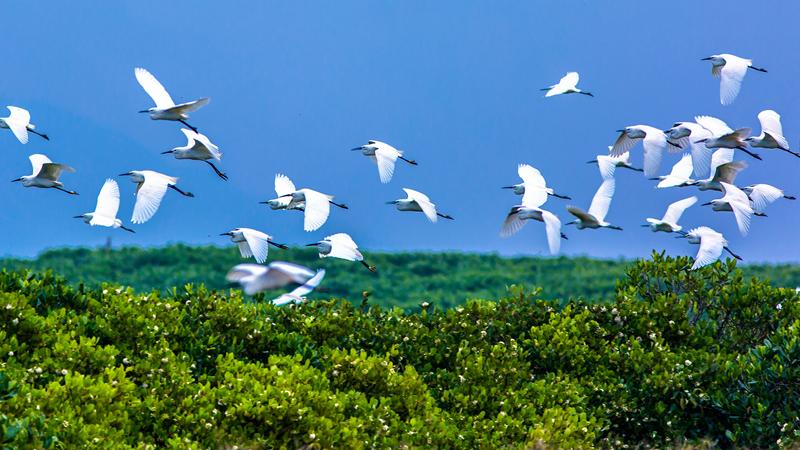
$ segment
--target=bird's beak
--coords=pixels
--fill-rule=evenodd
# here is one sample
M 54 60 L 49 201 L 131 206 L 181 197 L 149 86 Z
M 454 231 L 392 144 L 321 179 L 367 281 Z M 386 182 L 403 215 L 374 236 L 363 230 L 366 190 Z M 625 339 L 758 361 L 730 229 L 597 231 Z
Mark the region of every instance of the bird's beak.
M 597 160 L 595 159 L 593 160 L 587 161 L 586 164 L 592 164 L 597 163 Z
M 653 178 L 649 178 L 649 180 L 653 181 L 657 181 L 661 179 L 657 177 L 651 177 Z
M 704 57 L 706 58 L 701 58 L 701 61 L 711 60 L 713 58 L 709 57 Z
M 74 219 L 81 219 L 84 217 L 81 215 L 77 216 L 73 216 Z
M 140 110 L 142 111 L 138 111 L 138 113 L 147 113 L 150 111 L 148 110 Z
M 174 150 L 169 150 L 167 151 L 161 152 L 162 156 L 164 154 L 169 154 L 174 152 Z
M 707 206 L 712 205 L 712 202 L 709 202 L 701 204 L 701 206 Z
M 615 131 L 619 133 L 625 132 L 625 130 L 623 129 L 619 129 L 617 130 Z
M 644 227 L 648 227 L 651 225 L 647 224 L 642 224 L 639 226 Z
M 387 201 L 386 204 L 388 205 L 392 205 L 396 204 L 397 201 L 395 200 L 391 201 Z
M 359 147 L 358 147 L 350 149 L 352 151 L 358 151 L 363 149 L 363 146 Z
M 269 204 L 269 201 L 260 201 L 262 202 L 257 202 L 260 204 Z
M 290 197 L 293 195 L 291 194 L 284 194 L 286 195 L 282 195 L 277 198 Z
M 503 186 L 505 187 L 501 187 L 501 189 L 512 189 L 515 187 L 513 186 Z
M 317 243 L 309 243 L 311 244 L 307 244 L 304 246 L 309 247 L 316 246 L 319 244 Z
M 669 134 L 670 133 L 672 129 L 666 129 L 668 130 L 663 130 L 664 135 L 665 134 Z
M 226 233 L 221 233 L 220 236 L 232 236 L 232 233 L 230 232 L 224 232 Z
M 12 182 L 18 182 L 22 181 L 22 178 L 18 178 L 16 179 L 10 181 Z
M 130 176 L 130 172 L 126 172 L 128 173 L 124 173 L 117 175 L 120 176 Z
M 694 142 L 697 143 L 702 143 L 707 141 L 708 139 L 709 138 L 705 138 L 697 141 Z

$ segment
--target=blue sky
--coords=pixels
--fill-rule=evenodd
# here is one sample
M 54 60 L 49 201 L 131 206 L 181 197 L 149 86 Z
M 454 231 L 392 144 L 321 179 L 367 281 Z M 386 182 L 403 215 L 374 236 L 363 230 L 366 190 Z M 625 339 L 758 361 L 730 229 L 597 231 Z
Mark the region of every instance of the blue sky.
M 1 181 L 29 173 L 28 154 L 44 153 L 79 170 L 62 181 L 82 194 L 77 197 L 0 182 L 4 209 L 0 224 L 0 255 L 31 256 L 50 247 L 102 244 L 111 235 L 116 245 L 160 245 L 173 242 L 226 244 L 219 233 L 238 226 L 258 228 L 288 243 L 304 244 L 336 232 L 349 232 L 365 250 L 454 250 L 547 255 L 543 226 L 533 222 L 511 239 L 497 237 L 505 212 L 519 199 L 498 187 L 517 182 L 516 165 L 524 161 L 539 168 L 553 187 L 573 197 L 575 205 L 587 207 L 601 179 L 593 167 L 583 163 L 611 145 L 619 128 L 637 123 L 664 127 L 702 113 L 719 117 L 735 127 L 758 127 L 756 114 L 767 107 L 780 112 L 789 143 L 796 145 L 800 119 L 797 91 L 800 69 L 796 53 L 800 4 L 772 1 L 768 8 L 749 3 L 676 1 L 655 9 L 651 2 L 426 2 L 259 2 L 5 2 L 0 20 L 4 38 L 0 103 L 29 108 L 34 122 L 52 137 L 49 143 L 32 136 L 29 145 L 20 145 L 6 129 L 0 135 Z M 672 254 L 693 254 L 695 247 L 638 226 L 646 216 L 660 217 L 668 203 L 694 193 L 688 190 L 657 190 L 640 173 L 618 172 L 617 191 L 607 219 L 626 231 L 568 229 L 562 253 L 610 257 L 646 257 L 652 249 L 665 249 Z M 156 216 L 131 235 L 123 231 L 92 228 L 70 217 L 91 210 L 104 178 L 134 169 L 150 169 L 181 177 L 180 186 L 197 194 L 193 200 L 169 192 Z M 194 114 L 191 122 L 220 146 L 229 182 L 222 182 L 204 163 L 171 159 L 158 153 L 185 143 L 179 124 L 152 120 L 135 112 L 152 105 L 132 74 L 134 66 L 145 66 L 161 80 L 177 102 L 209 95 L 211 104 Z M 736 251 L 750 261 L 799 261 L 796 236 L 800 204 L 781 200 L 768 210 L 769 218 L 756 218 L 749 237 L 738 236 L 732 216 L 694 207 L 682 219 L 684 226 L 709 225 L 724 233 Z M 334 210 L 326 226 L 314 233 L 303 233 L 300 213 L 272 211 L 256 202 L 273 197 L 272 179 L 277 171 L 287 174 L 298 184 L 333 194 L 352 209 Z M 701 57 L 727 52 L 750 58 L 770 73 L 749 73 L 736 103 L 725 108 L 719 104 L 718 83 Z M 767 182 L 800 194 L 800 158 L 763 150 L 764 162 L 749 160 L 750 168 L 740 175 L 739 184 Z M 381 185 L 372 162 L 349 149 L 371 138 L 390 142 L 421 163 L 417 168 L 400 164 L 390 185 Z M 421 214 L 399 213 L 383 202 L 402 197 L 402 186 L 421 190 L 457 221 L 429 224 Z M 563 96 L 544 100 L 539 90 L 573 70 L 581 73 L 581 85 L 597 97 Z M 128 224 L 133 204 L 133 183 L 119 178 L 122 191 L 121 218 Z M 566 202 L 552 198 L 545 206 L 567 222 Z M 641 165 L 641 146 L 632 151 L 635 164 Z M 718 196 L 714 192 L 699 195 L 703 202 Z M 666 157 L 662 172 L 679 158 Z

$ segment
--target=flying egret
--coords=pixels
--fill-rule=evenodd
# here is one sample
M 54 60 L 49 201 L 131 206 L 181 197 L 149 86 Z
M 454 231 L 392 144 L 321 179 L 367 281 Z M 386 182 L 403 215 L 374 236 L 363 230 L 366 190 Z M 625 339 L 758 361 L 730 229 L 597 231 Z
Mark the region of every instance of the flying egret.
M 672 127 L 664 132 L 670 145 L 683 149 L 689 148 L 692 156 L 692 165 L 695 177 L 709 177 L 709 166 L 711 157 L 713 150 L 706 147 L 703 142 L 696 142 L 694 141 L 712 137 L 711 131 L 696 123 L 692 122 L 675 122 Z
M 766 184 L 755 184 L 741 188 L 748 196 L 752 203 L 752 207 L 755 215 L 764 215 L 764 211 L 768 205 L 781 198 L 784 198 L 790 200 L 795 200 L 797 197 L 786 195 L 784 191 L 774 186 Z
M 229 236 L 233 242 L 237 244 L 241 255 L 244 258 L 254 257 L 258 263 L 262 263 L 266 261 L 268 255 L 269 245 L 284 249 L 289 249 L 286 245 L 277 243 L 273 241 L 271 236 L 254 229 L 241 227 L 232 229 L 231 231 L 219 234 L 222 236 Z
M 290 195 L 297 190 L 293 182 L 286 176 L 282 174 L 276 174 L 274 181 L 274 188 L 278 197 L 258 203 L 268 205 L 273 210 L 282 210 L 289 209 L 290 202 L 292 203 Z M 306 208 L 304 202 L 295 202 L 290 209 L 302 211 Z
M 756 67 L 752 65 L 752 60 L 746 59 L 730 54 L 720 54 L 700 59 L 710 61 L 712 65 L 712 76 L 720 78 L 720 101 L 722 105 L 729 105 L 733 103 L 740 91 L 742 82 L 747 72 L 748 68 L 761 72 L 767 72 L 766 69 Z
M 666 188 L 678 186 L 685 186 L 694 181 L 690 177 L 693 171 L 691 154 L 687 153 L 673 166 L 669 175 L 650 178 L 650 180 L 660 180 L 656 187 L 659 188 Z
M 137 183 L 136 200 L 132 217 L 131 222 L 137 224 L 145 223 L 155 214 L 159 207 L 162 200 L 166 193 L 167 189 L 172 189 L 187 197 L 195 197 L 191 192 L 186 192 L 177 187 L 178 178 L 165 175 L 161 173 L 149 170 L 136 170 L 120 174 L 119 176 L 129 176 L 132 182 Z
M 135 231 L 122 225 L 122 221 L 116 217 L 119 209 L 120 199 L 120 194 L 118 185 L 116 181 L 112 179 L 106 179 L 98 195 L 96 205 L 94 212 L 86 213 L 79 216 L 74 216 L 74 218 L 80 218 L 86 223 L 93 226 L 101 226 L 115 228 L 120 228 L 131 233 L 135 233 Z
M 279 261 L 275 261 L 266 266 L 255 264 L 240 264 L 233 267 L 226 275 L 226 281 L 233 283 L 238 283 L 247 295 L 252 295 L 266 290 L 280 288 L 292 283 L 302 285 L 309 281 L 315 275 L 314 271 L 306 267 L 291 263 Z
M 49 141 L 49 137 L 45 134 L 39 132 L 35 130 L 36 126 L 30 123 L 30 113 L 26 110 L 22 108 L 14 106 L 6 106 L 10 113 L 9 117 L 0 118 L 0 128 L 10 129 L 20 143 L 27 144 L 29 140 L 28 132 L 33 133 Z
M 677 232 L 682 230 L 682 226 L 678 225 L 678 221 L 686 209 L 695 204 L 698 200 L 696 196 L 692 196 L 672 203 L 668 207 L 664 215 L 661 219 L 649 218 L 645 220 L 649 223 L 641 225 L 644 227 L 648 227 L 654 232 Z
M 545 97 L 551 97 L 556 95 L 577 93 L 593 97 L 592 93 L 578 89 L 577 85 L 579 81 L 579 74 L 576 72 L 569 72 L 564 76 L 563 76 L 557 84 L 549 86 L 550 87 L 540 89 L 540 91 L 547 91 Z
M 367 144 L 351 149 L 353 151 L 361 151 L 364 156 L 368 156 L 377 164 L 380 181 L 385 184 L 390 182 L 394 173 L 396 161 L 398 158 L 412 165 L 418 165 L 415 160 L 406 159 L 403 155 L 403 152 L 390 145 L 380 141 L 374 140 L 369 140 Z
M 524 182 L 515 185 L 502 187 L 502 189 L 512 189 L 515 195 L 523 195 L 522 203 L 531 206 L 538 207 L 545 203 L 547 196 L 552 196 L 563 199 L 571 199 L 571 197 L 558 194 L 551 188 L 546 186 L 546 182 L 539 170 L 527 164 L 518 164 L 518 175 Z
M 46 156 L 42 154 L 31 154 L 29 158 L 32 168 L 32 174 L 28 175 L 12 180 L 12 182 L 22 182 L 23 187 L 53 188 L 67 193 L 73 195 L 78 195 L 77 192 L 64 189 L 63 184 L 58 179 L 63 171 L 74 173 L 75 169 L 64 164 L 54 163 Z
M 616 168 L 626 168 L 634 171 L 643 172 L 643 169 L 634 167 L 630 163 L 630 152 L 626 151 L 618 156 L 612 156 L 605 154 L 597 155 L 595 159 L 586 162 L 589 164 L 596 164 L 603 179 L 611 178 L 614 176 Z M 609 153 L 611 152 L 614 146 L 608 146 Z
M 325 269 L 319 269 L 315 275 L 310 279 L 290 292 L 282 295 L 272 300 L 272 304 L 276 306 L 281 306 L 290 303 L 302 303 L 306 301 L 305 296 L 319 286 L 326 273 Z
M 757 159 L 761 160 L 760 155 L 747 149 L 748 144 L 745 140 L 752 130 L 749 128 L 740 128 L 736 130 L 731 129 L 725 122 L 717 118 L 709 116 L 695 116 L 696 122 L 711 132 L 711 136 L 702 138 L 694 141 L 696 143 L 703 143 L 709 149 L 721 148 L 738 149 Z
M 535 220 L 544 223 L 550 253 L 554 255 L 558 253 L 560 249 L 561 239 L 568 239 L 561 231 L 561 222 L 557 216 L 550 212 L 537 207 L 531 207 L 523 205 L 518 205 L 511 208 L 505 219 L 500 232 L 500 237 L 508 237 L 518 232 L 525 224 L 527 220 Z
M 567 207 L 568 212 L 578 219 L 567 223 L 566 225 L 575 224 L 579 230 L 586 228 L 594 229 L 601 228 L 607 228 L 617 230 L 622 230 L 622 228 L 610 224 L 604 220 L 610 206 L 615 189 L 615 178 L 610 178 L 603 181 L 594 196 L 590 206 L 588 212 L 571 205 Z
M 620 134 L 613 146 L 610 152 L 611 156 L 619 156 L 630 150 L 635 145 L 638 140 L 642 140 L 644 152 L 644 175 L 650 177 L 656 176 L 661 164 L 664 151 L 666 151 L 668 147 L 667 139 L 663 131 L 654 127 L 643 125 L 633 125 L 621 130 L 617 130 Z
M 728 247 L 728 243 L 722 234 L 706 226 L 703 226 L 692 229 L 687 233 L 681 233 L 681 237 L 686 238 L 690 244 L 700 245 L 699 249 L 692 266 L 690 270 L 695 270 L 713 263 L 719 259 L 723 251 L 727 251 L 732 256 L 738 260 L 742 260 L 742 258 L 731 251 Z
M 143 113 L 149 113 L 151 120 L 162 120 L 179 121 L 196 133 L 198 129 L 185 122 L 189 117 L 188 113 L 195 111 L 209 103 L 210 98 L 204 98 L 176 105 L 162 84 L 146 69 L 137 67 L 134 71 L 137 80 L 141 86 L 154 102 L 156 106 L 138 112 Z
M 702 205 L 706 206 L 710 205 L 714 211 L 733 211 L 737 225 L 742 236 L 746 236 L 749 231 L 751 219 L 753 211 L 749 197 L 743 191 L 731 184 L 720 182 L 723 188 L 724 196 L 718 199 L 715 199 Z
M 309 232 L 319 229 L 327 220 L 329 216 L 331 204 L 343 209 L 350 209 L 344 204 L 337 203 L 333 201 L 334 196 L 322 193 L 308 188 L 296 189 L 294 183 L 287 177 L 281 174 L 277 174 L 275 180 L 275 188 L 278 198 L 261 203 L 267 204 L 273 209 L 299 209 L 304 211 L 304 230 Z
M 451 220 L 455 220 L 451 216 L 444 214 L 438 212 L 435 204 L 431 202 L 428 196 L 418 191 L 407 188 L 402 188 L 408 197 L 388 202 L 386 203 L 395 205 L 397 210 L 402 211 L 406 211 L 423 212 L 428 219 L 433 223 L 437 223 L 437 217 L 440 217 Z
M 320 258 L 332 257 L 352 261 L 358 261 L 367 268 L 370 272 L 376 272 L 375 266 L 371 266 L 365 262 L 363 257 L 356 244 L 348 234 L 344 233 L 338 233 L 326 237 L 322 240 L 315 243 L 307 244 L 307 246 L 316 246 L 318 250 Z
M 751 136 L 744 140 L 753 147 L 758 148 L 779 149 L 800 158 L 800 153 L 789 150 L 789 143 L 783 135 L 782 126 L 780 120 L 780 115 L 776 112 L 772 110 L 765 110 L 760 112 L 757 116 L 761 125 L 761 134 L 755 137 Z
M 202 161 L 208 164 L 220 178 L 227 181 L 228 179 L 227 175 L 221 172 L 210 160 L 213 159 L 219 161 L 221 160 L 222 154 L 217 146 L 210 141 L 208 137 L 204 135 L 182 127 L 181 130 L 188 140 L 187 144 L 182 147 L 178 147 L 162 152 L 162 154 L 173 154 L 176 159 L 186 159 Z

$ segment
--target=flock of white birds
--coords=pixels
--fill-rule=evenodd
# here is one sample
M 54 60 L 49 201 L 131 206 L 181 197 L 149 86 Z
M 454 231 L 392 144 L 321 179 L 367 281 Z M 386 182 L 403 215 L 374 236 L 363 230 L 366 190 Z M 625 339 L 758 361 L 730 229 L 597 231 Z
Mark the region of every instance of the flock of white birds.
M 632 125 L 619 130 L 620 135 L 608 152 L 589 162 L 598 166 L 602 181 L 587 210 L 570 205 L 565 208 L 575 219 L 567 223 L 580 229 L 623 229 L 606 220 L 616 188 L 615 172 L 618 167 L 642 172 L 662 189 L 695 186 L 701 191 L 719 191 L 723 196 L 702 205 L 720 212 L 732 212 L 741 235 L 748 235 L 752 216 L 764 216 L 765 207 L 781 198 L 794 199 L 775 186 L 760 183 L 738 188 L 734 183 L 738 173 L 747 167 L 747 162 L 734 160 L 736 149 L 760 161 L 762 158 L 750 148 L 776 149 L 800 158 L 800 153 L 792 151 L 783 133 L 779 113 L 767 109 L 757 115 L 762 130 L 758 136 L 751 136 L 749 128 L 732 129 L 722 120 L 707 116 L 696 116 L 693 122 L 677 122 L 667 130 L 645 125 Z M 236 243 L 243 258 L 254 258 L 258 264 L 240 264 L 228 271 L 227 280 L 240 284 L 247 295 L 295 284 L 296 289 L 273 300 L 276 305 L 300 302 L 320 284 L 325 275 L 325 269 L 317 271 L 291 263 L 276 261 L 266 265 L 269 247 L 288 248 L 266 233 L 250 228 L 236 228 L 223 234 Z M 140 112 L 149 114 L 151 119 L 181 122 L 187 145 L 164 152 L 177 158 L 205 162 L 223 181 L 229 178 L 217 166 L 223 156 L 217 145 L 187 122 L 189 114 L 208 104 L 208 97 L 176 104 L 161 83 L 147 70 L 137 67 L 134 72 L 137 81 L 156 105 Z M 504 237 L 516 234 L 529 219 L 544 223 L 550 254 L 559 253 L 562 238 L 566 239 L 559 216 L 542 208 L 550 196 L 570 200 L 548 186 L 540 171 L 528 164 L 520 164 L 517 171 L 522 183 L 504 187 L 521 196 L 521 201 L 511 208 L 502 225 L 500 235 Z M 686 232 L 678 222 L 684 211 L 698 202 L 697 196 L 690 197 L 669 204 L 662 219 L 648 218 L 643 226 L 655 232 L 675 233 L 700 247 L 691 270 L 711 264 L 726 252 L 738 259 L 722 234 L 706 226 L 699 226 Z M 298 189 L 286 175 L 276 174 L 274 182 L 276 198 L 263 202 L 273 210 L 302 211 L 304 231 L 311 232 L 323 227 L 330 214 L 332 205 L 347 210 L 346 205 L 334 201 L 334 196 L 308 188 Z M 142 225 L 154 216 L 170 188 L 186 198 L 194 195 L 177 187 L 179 179 L 151 170 L 133 170 L 123 174 L 136 184 L 135 202 L 130 222 Z M 753 65 L 751 60 L 720 53 L 703 59 L 711 62 L 713 75 L 720 78 L 720 102 L 728 106 L 735 100 L 748 70 L 767 72 Z M 117 216 L 120 206 L 120 190 L 116 180 L 108 178 L 101 187 L 94 211 L 77 216 L 89 225 L 117 228 L 134 233 Z M 13 180 L 26 187 L 53 188 L 75 196 L 60 180 L 62 173 L 76 171 L 68 165 L 53 162 L 44 154 L 29 155 L 33 173 Z M 417 166 L 417 161 L 405 158 L 403 152 L 385 142 L 372 140 L 354 149 L 369 157 L 377 166 L 381 183 L 390 183 L 399 160 Z M 372 272 L 377 270 L 365 261 L 354 240 L 347 233 L 336 233 L 307 246 L 316 246 L 320 258 L 330 257 L 359 262 Z M 400 211 L 422 212 L 430 222 L 453 217 L 441 212 L 425 193 L 403 187 L 406 197 L 390 202 Z M 9 129 L 21 144 L 28 144 L 29 132 L 50 140 L 31 123 L 30 113 L 23 108 L 8 106 L 11 115 L 0 119 L 0 128 Z M 578 88 L 579 74 L 570 71 L 556 84 L 544 89 L 546 97 L 568 94 L 594 95 Z M 659 175 L 664 153 L 683 153 L 668 175 Z M 630 161 L 630 152 L 640 140 L 643 148 L 643 168 L 635 168 Z

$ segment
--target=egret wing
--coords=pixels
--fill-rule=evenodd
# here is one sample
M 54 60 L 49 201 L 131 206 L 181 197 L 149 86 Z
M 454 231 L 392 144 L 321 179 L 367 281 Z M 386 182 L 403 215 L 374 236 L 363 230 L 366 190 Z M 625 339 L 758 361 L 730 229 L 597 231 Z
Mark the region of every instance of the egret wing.
M 286 176 L 282 174 L 276 174 L 274 182 L 274 186 L 276 194 L 280 196 L 288 195 L 293 193 L 297 190 L 294 183 Z
M 29 160 L 31 164 L 32 168 L 32 175 L 37 176 L 41 173 L 43 166 L 52 162 L 48 157 L 42 154 L 33 154 L 29 156 Z
M 549 250 L 552 255 L 559 253 L 561 242 L 561 222 L 559 218 L 549 211 L 541 210 L 542 216 L 545 226 L 546 235 L 548 243 Z
M 717 118 L 710 116 L 695 116 L 695 122 L 704 128 L 706 128 L 714 137 L 718 137 L 732 132 L 734 131 L 723 121 Z M 693 139 L 696 141 L 697 139 Z
M 196 100 L 179 104 L 169 108 L 173 112 L 175 112 L 180 114 L 184 114 L 195 111 L 199 109 L 204 106 L 210 102 L 210 98 L 202 98 L 197 100 Z
M 780 115 L 776 112 L 772 110 L 764 110 L 757 115 L 761 125 L 762 132 L 770 135 L 778 144 L 780 148 L 787 149 L 789 148 L 789 143 L 783 135 L 782 126 L 780 119 Z
M 519 217 L 519 213 L 523 206 L 514 206 L 509 212 L 506 217 L 501 228 L 500 235 L 502 237 L 508 237 L 515 234 L 522 229 L 526 222 L 526 220 L 524 220 Z
M 753 210 L 750 204 L 750 200 L 745 193 L 733 185 L 723 182 L 721 184 L 724 190 L 726 198 L 734 214 L 737 224 L 737 226 L 742 236 L 746 236 L 749 231 Z
M 111 218 L 116 218 L 120 204 L 120 193 L 118 183 L 112 179 L 106 179 L 98 195 L 95 210 L 95 215 Z
M 674 202 L 669 205 L 662 219 L 661 218 L 662 222 L 666 222 L 672 224 L 677 224 L 684 211 L 696 203 L 699 199 L 695 196 L 693 196 Z
M 643 141 L 644 155 L 644 174 L 649 177 L 656 176 L 660 167 L 664 151 L 667 149 L 667 144 L 665 135 L 660 130 L 648 131 Z
M 597 155 L 598 168 L 601 175 L 602 179 L 608 179 L 614 177 L 617 161 L 625 154 L 629 155 L 629 153 L 624 153 L 618 157 L 614 157 L 606 155 Z
M 566 208 L 568 212 L 579 219 L 584 222 L 590 222 L 594 220 L 594 217 L 585 211 L 580 208 L 571 205 Z
M 720 100 L 722 105 L 729 105 L 733 103 L 740 91 L 742 82 L 746 74 L 749 64 L 749 60 L 738 58 L 725 58 L 726 64 L 720 70 Z
M 156 108 L 161 109 L 168 109 L 175 106 L 174 102 L 162 84 L 148 71 L 146 69 L 137 67 L 135 70 L 135 76 L 140 85 L 151 98 L 155 104 Z
M 747 167 L 747 163 L 743 161 L 736 161 L 723 164 L 717 167 L 715 171 L 714 178 L 716 181 L 728 183 L 732 184 L 736 177 L 739 172 Z
M 783 197 L 784 193 L 783 191 L 773 186 L 766 184 L 757 184 L 752 187 L 749 197 L 752 202 L 753 210 L 760 213 L 764 211 L 768 205 Z
M 263 263 L 268 258 L 269 243 L 268 245 L 269 236 L 257 230 L 243 229 L 242 232 L 250 251 L 258 263 Z
M 10 112 L 9 117 L 3 119 L 6 124 L 21 144 L 28 144 L 29 138 L 27 127 L 30 123 L 30 113 L 25 109 L 14 106 L 6 106 Z
M 691 269 L 694 270 L 711 264 L 718 260 L 721 255 L 725 245 L 725 241 L 721 234 L 714 232 L 708 232 L 702 234 L 700 238 L 700 246 Z
M 363 256 L 359 251 L 356 244 L 348 234 L 344 233 L 338 233 L 324 238 L 331 243 L 331 249 L 330 253 L 320 256 L 327 257 L 333 257 L 353 261 L 359 261 L 363 260 Z
M 596 218 L 598 221 L 603 222 L 608 211 L 615 191 L 615 180 L 612 178 L 603 181 L 594 196 L 591 203 L 588 213 Z
M 146 222 L 151 219 L 158 209 L 162 200 L 165 195 L 168 188 L 168 179 L 164 176 L 157 176 L 151 175 L 145 177 L 144 182 L 140 184 L 136 194 L 136 200 L 132 217 L 131 222 L 136 224 L 140 224 Z
M 309 280 L 316 273 L 311 269 L 307 267 L 292 263 L 280 261 L 275 261 L 269 264 L 269 268 L 271 269 L 280 271 L 286 274 L 291 280 L 291 282 L 298 284 L 302 284 Z
M 319 229 L 328 219 L 330 212 L 330 200 L 328 196 L 319 192 L 308 189 L 301 189 L 305 196 L 304 231 L 313 231 Z
M 543 188 L 546 187 L 546 182 L 544 178 L 541 174 L 539 170 L 533 167 L 528 164 L 518 164 L 518 174 L 523 181 L 527 190 L 528 186 L 535 187 L 539 187 Z
M 398 157 L 398 152 L 384 147 L 379 147 L 375 152 L 375 161 L 378 168 L 380 181 L 385 184 L 390 182 L 393 176 L 396 161 Z
M 407 188 L 403 188 L 409 198 L 415 201 L 420 207 L 422 211 L 431 222 L 436 223 L 438 219 L 435 203 L 434 205 L 430 200 L 427 195 L 415 190 Z
M 624 130 L 617 139 L 613 145 L 610 151 L 611 156 L 619 156 L 624 153 L 630 151 L 637 141 L 627 136 L 627 134 Z

